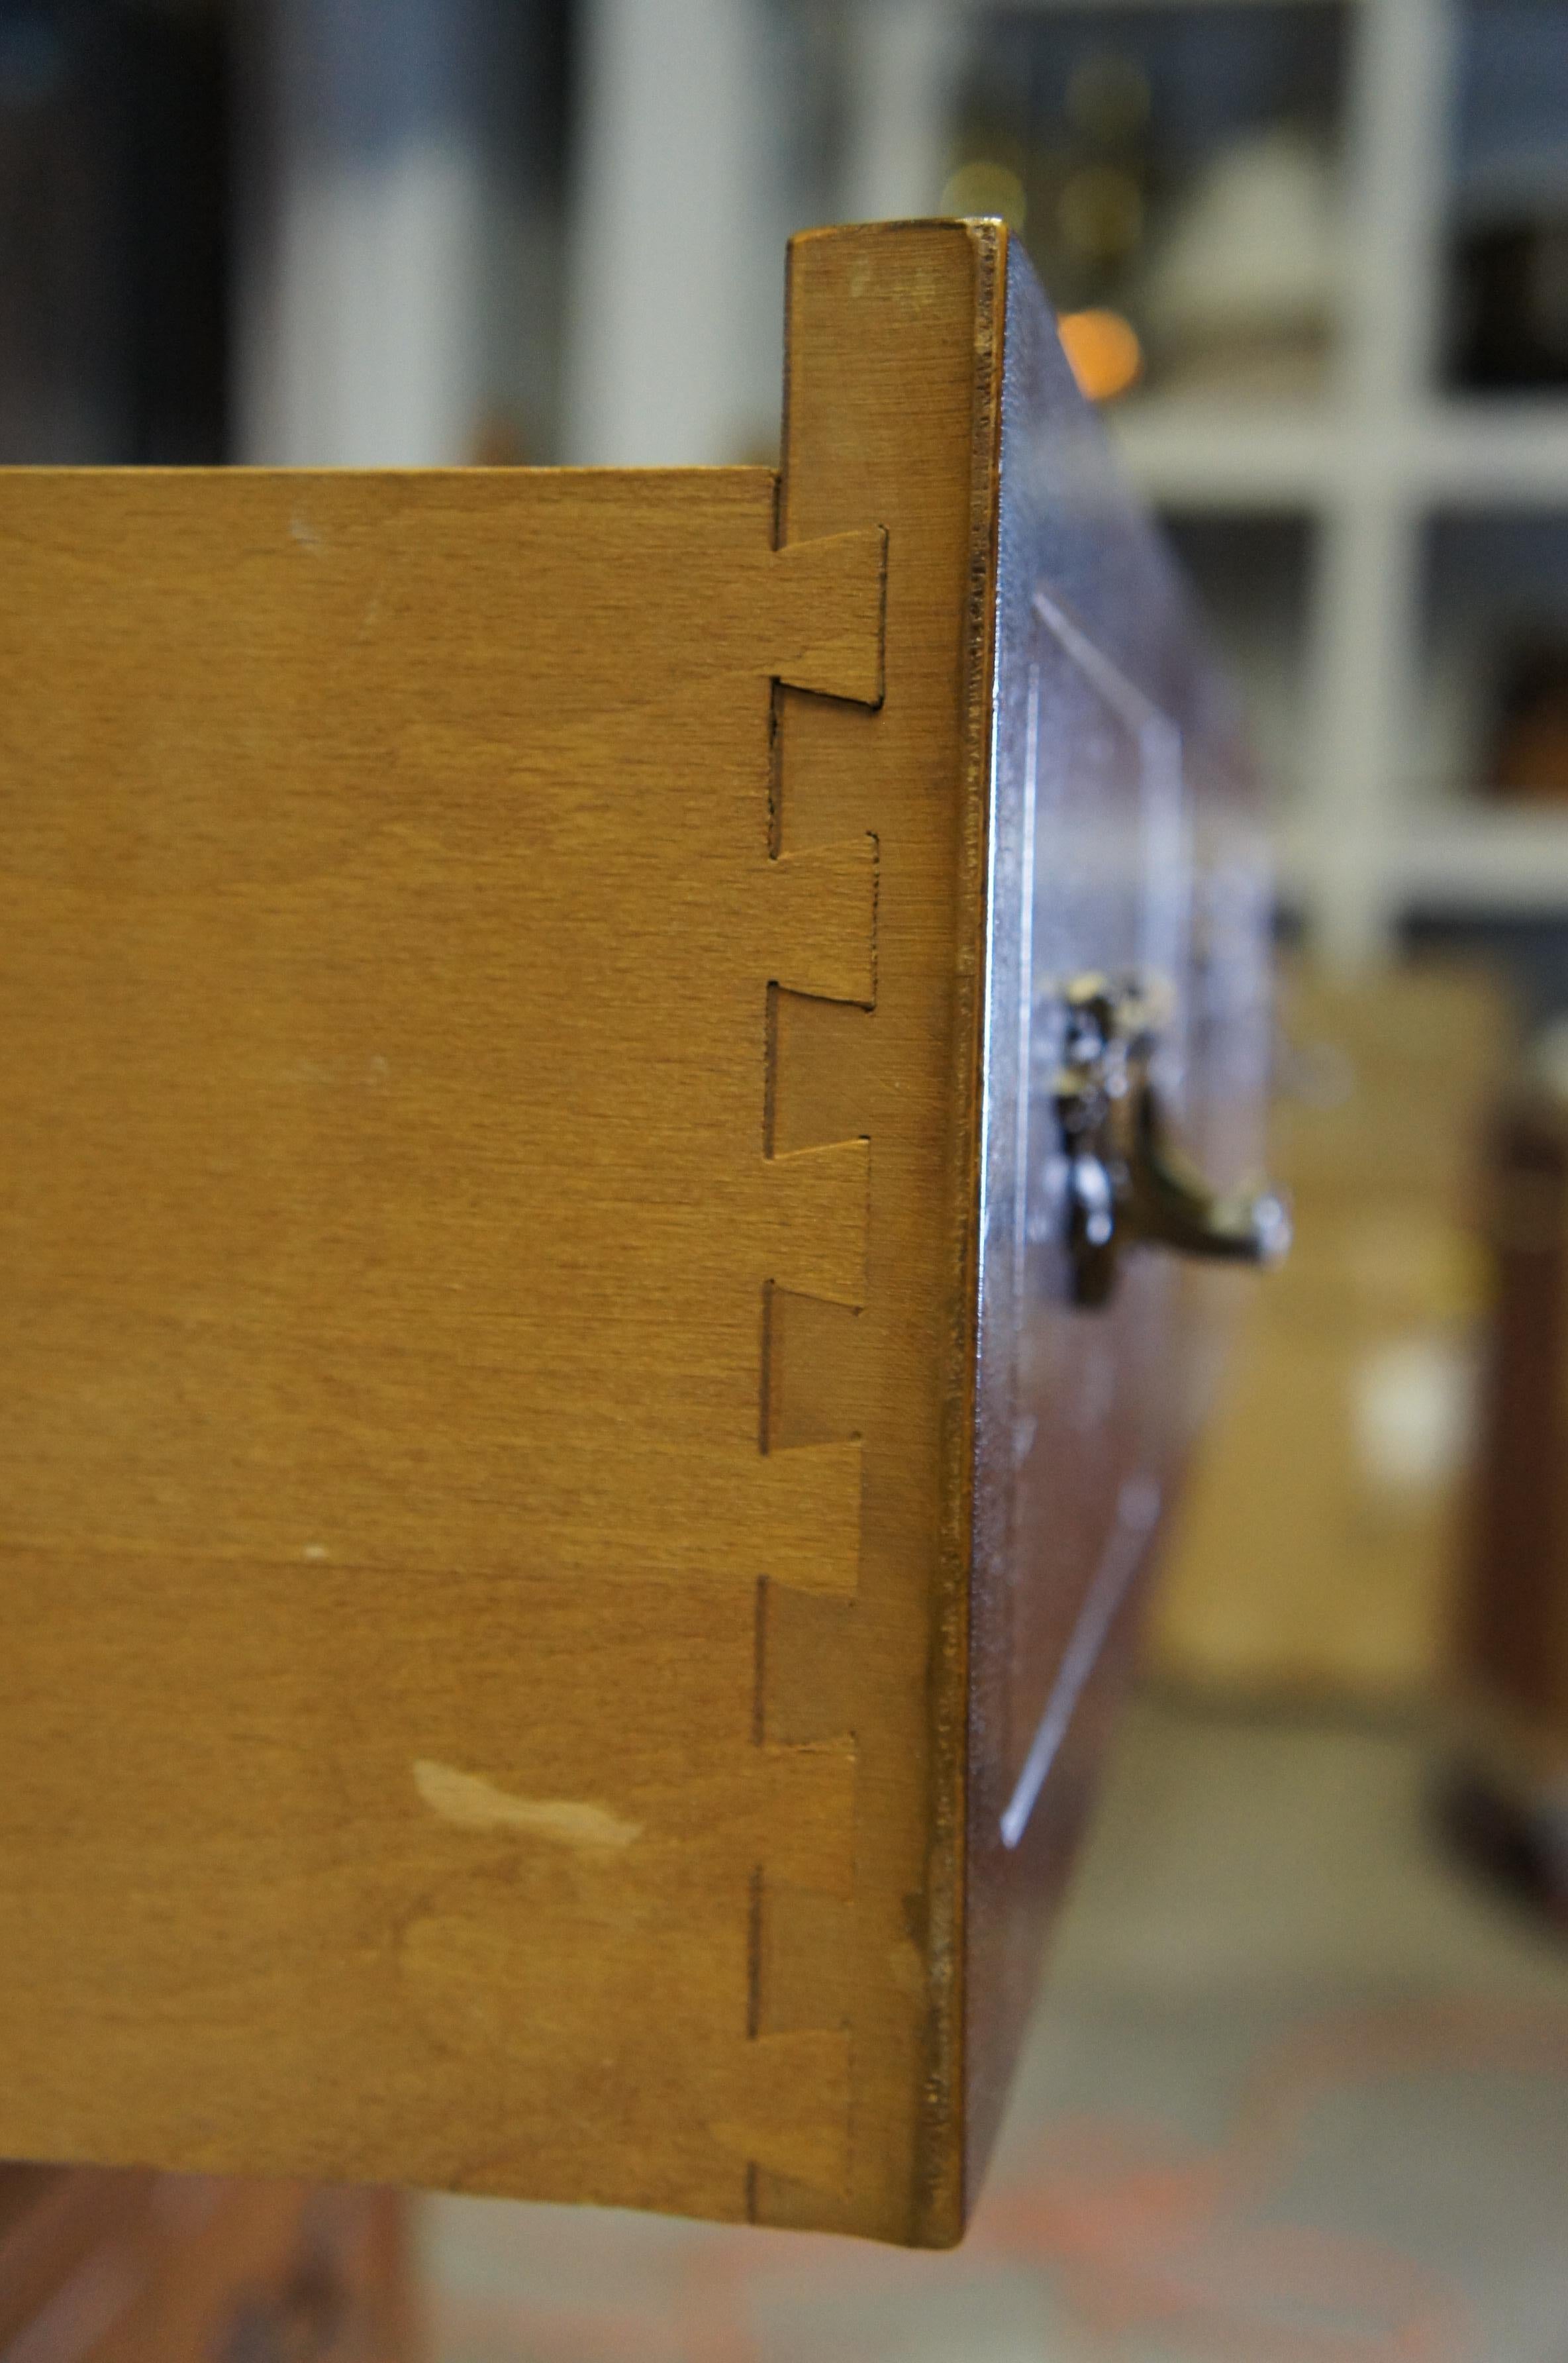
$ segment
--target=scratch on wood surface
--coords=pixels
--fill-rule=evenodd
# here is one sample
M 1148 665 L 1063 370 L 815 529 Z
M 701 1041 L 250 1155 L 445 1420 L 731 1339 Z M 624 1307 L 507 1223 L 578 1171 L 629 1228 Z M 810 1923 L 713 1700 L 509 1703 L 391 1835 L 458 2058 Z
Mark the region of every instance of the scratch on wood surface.
M 643 1825 L 620 1818 L 606 1808 L 591 1803 L 567 1800 L 532 1800 L 511 1795 L 480 1777 L 423 1758 L 413 1763 L 414 1781 L 421 1799 L 431 1811 L 458 1826 L 476 1830 L 511 1829 L 529 1833 L 569 1847 L 592 1850 L 615 1850 L 629 1847 L 642 1833 Z

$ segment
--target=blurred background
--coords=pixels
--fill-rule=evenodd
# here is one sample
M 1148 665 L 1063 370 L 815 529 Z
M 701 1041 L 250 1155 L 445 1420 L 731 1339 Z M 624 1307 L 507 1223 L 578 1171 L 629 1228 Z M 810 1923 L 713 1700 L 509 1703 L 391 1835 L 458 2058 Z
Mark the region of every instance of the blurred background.
M 1062 1939 L 1003 2153 L 973 2239 L 956 2259 L 910 2259 L 833 2243 L 454 2200 L 309 2235 L 306 2279 L 177 2351 L 231 2358 L 392 2356 L 404 2335 L 354 2295 L 409 2274 L 439 2363 L 622 2357 L 759 2363 L 1043 2357 L 1562 2362 L 1568 2357 L 1568 0 L 0 0 L 0 462 L 417 464 L 770 460 L 777 449 L 783 240 L 820 221 L 942 212 L 1002 214 L 1033 255 L 1081 383 L 1190 572 L 1251 716 L 1275 819 L 1283 955 L 1275 1159 L 1297 1204 L 1293 1261 L 1241 1304 L 1235 1356 L 1151 1610 L 1148 1671 Z M 103 2308 L 6 2328 L 27 2209 L 0 2172 L 0 2355 L 16 2363 L 131 2356 Z M 211 2235 L 211 2191 L 122 2236 L 126 2255 Z

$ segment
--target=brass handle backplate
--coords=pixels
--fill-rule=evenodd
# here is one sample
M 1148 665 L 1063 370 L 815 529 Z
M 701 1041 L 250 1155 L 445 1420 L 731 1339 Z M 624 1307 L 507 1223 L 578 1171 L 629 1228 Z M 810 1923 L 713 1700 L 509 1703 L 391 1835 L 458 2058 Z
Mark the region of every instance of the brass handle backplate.
M 1064 991 L 1065 1029 L 1054 1094 L 1058 1127 L 1070 1299 L 1078 1306 L 1101 1306 L 1113 1292 L 1120 1256 L 1140 1241 L 1197 1257 L 1261 1265 L 1277 1260 L 1289 1247 L 1291 1228 L 1288 1207 L 1281 1193 L 1268 1188 L 1222 1197 L 1186 1165 L 1171 1144 L 1151 1067 L 1159 1038 L 1157 996 L 1137 982 L 1090 974 L 1074 980 Z

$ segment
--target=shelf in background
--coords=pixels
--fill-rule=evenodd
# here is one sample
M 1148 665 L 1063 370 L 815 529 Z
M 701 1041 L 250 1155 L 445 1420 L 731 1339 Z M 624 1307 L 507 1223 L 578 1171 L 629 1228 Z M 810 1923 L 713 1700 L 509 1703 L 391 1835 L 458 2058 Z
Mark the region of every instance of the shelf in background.
M 856 0 L 864 37 L 845 151 L 857 161 L 853 200 L 867 215 L 923 210 L 958 161 L 999 158 L 1017 183 L 1019 218 L 1062 308 L 1125 312 L 1150 355 L 1149 379 L 1103 417 L 1125 469 L 1164 518 L 1233 677 L 1279 813 L 1283 887 L 1317 949 L 1342 969 L 1388 957 L 1410 926 L 1518 926 L 1568 939 L 1568 815 L 1471 793 L 1483 777 L 1543 785 L 1551 762 L 1526 744 L 1530 670 L 1568 647 L 1568 391 L 1445 391 L 1498 381 L 1455 370 L 1459 239 L 1476 205 L 1540 150 L 1557 187 L 1568 55 L 1553 29 L 1565 0 L 1331 0 L 1316 10 L 1285 0 Z M 1088 285 L 1060 175 L 1090 153 L 1158 189 L 1162 214 L 1134 267 Z M 1333 269 L 1313 277 L 1321 220 L 1302 159 L 1283 238 L 1245 192 L 1275 186 L 1207 170 L 1281 125 L 1309 139 L 1333 167 L 1326 199 L 1342 238 Z M 1204 289 L 1249 286 L 1246 229 L 1271 273 L 1295 269 L 1299 311 L 1253 316 L 1169 302 L 1167 261 L 1196 218 L 1214 245 Z M 1113 53 L 1145 87 L 1146 117 L 1100 137 L 1072 84 L 1087 61 Z M 1568 1008 L 1568 949 L 1558 982 Z
M 1390 854 L 1388 885 L 1392 897 L 1404 904 L 1485 909 L 1499 907 L 1540 910 L 1568 910 L 1568 806 L 1546 813 L 1502 804 L 1481 812 L 1449 815 L 1417 821 L 1397 839 Z
M 1399 496 L 1408 506 L 1477 506 L 1568 499 L 1568 402 L 1558 400 L 1443 402 L 1386 418 L 1330 405 L 1281 410 L 1153 398 L 1109 416 L 1110 429 L 1127 466 L 1150 499 L 1176 509 L 1275 510 L 1359 503 L 1369 494 Z
M 1375 874 L 1378 896 L 1393 908 L 1485 914 L 1505 910 L 1546 915 L 1568 913 L 1568 805 L 1548 813 L 1501 805 L 1471 811 L 1448 811 L 1411 817 L 1386 835 L 1370 826 L 1356 847 L 1358 862 Z M 1321 838 L 1309 823 L 1286 818 L 1279 834 L 1279 870 L 1286 901 L 1312 895 L 1323 870 Z

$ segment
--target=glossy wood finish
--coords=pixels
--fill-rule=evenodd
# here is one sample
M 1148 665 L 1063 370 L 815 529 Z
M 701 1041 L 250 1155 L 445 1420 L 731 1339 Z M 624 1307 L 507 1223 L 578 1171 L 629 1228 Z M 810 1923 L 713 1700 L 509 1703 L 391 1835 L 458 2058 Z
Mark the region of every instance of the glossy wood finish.
M 1052 1091 L 1064 1040 L 1063 987 L 1088 971 L 1137 978 L 1165 1007 L 1154 1079 L 1196 1164 L 1222 1189 L 1255 1165 L 1266 1060 L 1267 883 L 1246 760 L 1220 682 L 1163 547 L 1126 498 L 1099 431 L 1073 387 L 1039 283 L 1016 247 L 1008 272 L 1000 469 L 983 1126 L 982 1280 L 971 1623 L 966 2036 L 966 2173 L 972 2196 L 1005 2098 L 1011 2060 L 1037 1981 L 1043 1935 L 1079 1835 L 1134 1626 L 1139 1581 L 1165 1516 L 1216 1355 L 1213 1282 L 1160 1253 L 1134 1253 L 1105 1308 L 1073 1309 L 1064 1261 L 1062 1160 Z

